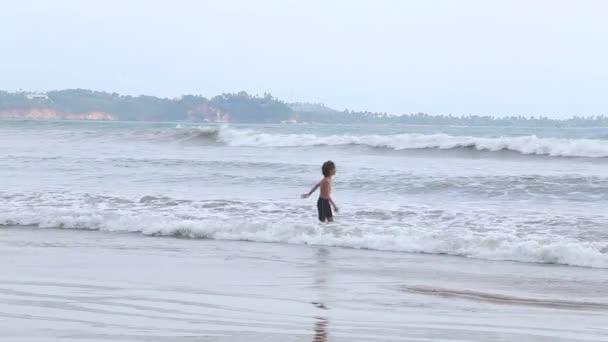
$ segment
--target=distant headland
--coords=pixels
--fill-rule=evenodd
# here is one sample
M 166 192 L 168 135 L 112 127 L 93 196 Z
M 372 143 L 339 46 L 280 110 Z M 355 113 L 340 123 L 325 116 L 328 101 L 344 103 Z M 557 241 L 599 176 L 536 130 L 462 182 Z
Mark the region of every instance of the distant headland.
M 463 116 L 441 115 L 431 115 L 423 113 L 396 115 L 364 111 L 336 110 L 322 104 L 304 103 L 287 103 L 269 94 L 253 95 L 243 91 L 236 93 L 226 93 L 209 98 L 199 95 L 186 95 L 173 99 L 142 95 L 133 96 L 82 89 L 68 89 L 42 93 L 21 91 L 17 92 L 0 91 L 0 119 L 84 120 L 155 121 L 188 122 L 246 123 L 295 123 L 373 124 L 395 124 L 497 126 L 544 126 L 567 127 L 608 127 L 608 118 L 604 114 L 585 117 L 576 116 L 563 120 L 551 119 L 540 116 L 521 116 L 499 117 L 473 115 Z

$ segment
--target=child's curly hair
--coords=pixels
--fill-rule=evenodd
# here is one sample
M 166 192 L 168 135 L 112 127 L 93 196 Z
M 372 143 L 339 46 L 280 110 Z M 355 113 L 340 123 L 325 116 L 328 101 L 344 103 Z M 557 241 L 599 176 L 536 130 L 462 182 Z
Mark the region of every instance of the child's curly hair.
M 326 177 L 332 176 L 331 175 L 331 171 L 335 169 L 336 167 L 334 162 L 330 160 L 328 161 L 326 161 L 322 166 L 322 174 Z

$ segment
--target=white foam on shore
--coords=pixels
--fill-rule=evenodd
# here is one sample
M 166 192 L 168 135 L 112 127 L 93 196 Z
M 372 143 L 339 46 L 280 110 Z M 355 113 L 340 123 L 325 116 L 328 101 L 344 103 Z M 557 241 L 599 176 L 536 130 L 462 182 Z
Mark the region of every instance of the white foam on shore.
M 320 225 L 311 220 L 310 209 L 298 207 L 289 208 L 292 217 L 285 217 L 283 211 L 270 208 L 266 213 L 258 202 L 256 209 L 247 203 L 208 205 L 199 203 L 165 207 L 154 202 L 146 201 L 140 203 L 122 204 L 120 208 L 107 202 L 88 205 L 82 202 L 71 202 L 71 205 L 39 206 L 27 205 L 5 206 L 0 211 L 0 224 L 46 228 L 81 229 L 120 232 L 132 232 L 157 236 L 176 236 L 196 239 L 239 240 L 280 243 L 325 245 L 352 248 L 415 253 L 443 254 L 491 260 L 503 260 L 570 265 L 587 267 L 608 268 L 608 241 L 583 241 L 576 238 L 546 232 L 542 234 L 532 233 L 524 235 L 509 228 L 508 222 L 501 228 L 480 232 L 478 227 L 470 227 L 459 221 L 432 221 L 423 214 L 411 217 L 408 224 L 391 219 L 383 221 L 362 217 L 330 225 Z M 493 223 L 484 223 L 482 217 L 477 217 L 481 225 Z

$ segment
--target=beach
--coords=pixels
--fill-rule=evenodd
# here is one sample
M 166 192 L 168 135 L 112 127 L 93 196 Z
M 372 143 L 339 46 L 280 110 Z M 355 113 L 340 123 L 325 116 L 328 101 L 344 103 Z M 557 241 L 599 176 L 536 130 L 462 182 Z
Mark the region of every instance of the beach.
M 92 122 L 0 120 L 0 177 L 3 181 L 0 190 L 0 335 L 7 341 L 459 341 L 608 341 L 608 213 L 608 143 L 603 129 L 560 128 L 357 125 L 206 125 L 173 123 Z M 341 209 L 334 224 L 318 224 L 315 200 L 299 197 L 321 179 L 321 164 L 330 158 L 337 164 L 333 196 Z
M 0 290 L 0 328 L 6 341 L 198 341 L 607 341 L 608 297 L 606 293 L 608 271 L 579 267 L 479 260 L 456 257 L 268 243 L 202 240 L 156 237 L 142 237 L 137 234 L 14 227 L 0 228 L 1 259 Z
M 251 1 L 35 0 L 4 1 L 0 15 L 0 45 L 3 49 L 0 77 L 0 342 L 608 342 L 608 46 L 607 1 L 448 1 Z

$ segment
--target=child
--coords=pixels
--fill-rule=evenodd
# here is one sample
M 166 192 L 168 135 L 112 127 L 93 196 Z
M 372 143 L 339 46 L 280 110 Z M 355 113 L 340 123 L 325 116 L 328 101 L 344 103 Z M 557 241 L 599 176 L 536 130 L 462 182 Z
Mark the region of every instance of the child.
M 324 178 L 312 188 L 310 192 L 302 195 L 302 198 L 307 198 L 320 187 L 320 196 L 317 203 L 318 213 L 319 222 L 333 222 L 332 205 L 336 212 L 340 211 L 331 197 L 331 186 L 332 178 L 336 173 L 336 167 L 333 161 L 327 161 L 322 166 L 322 171 Z

